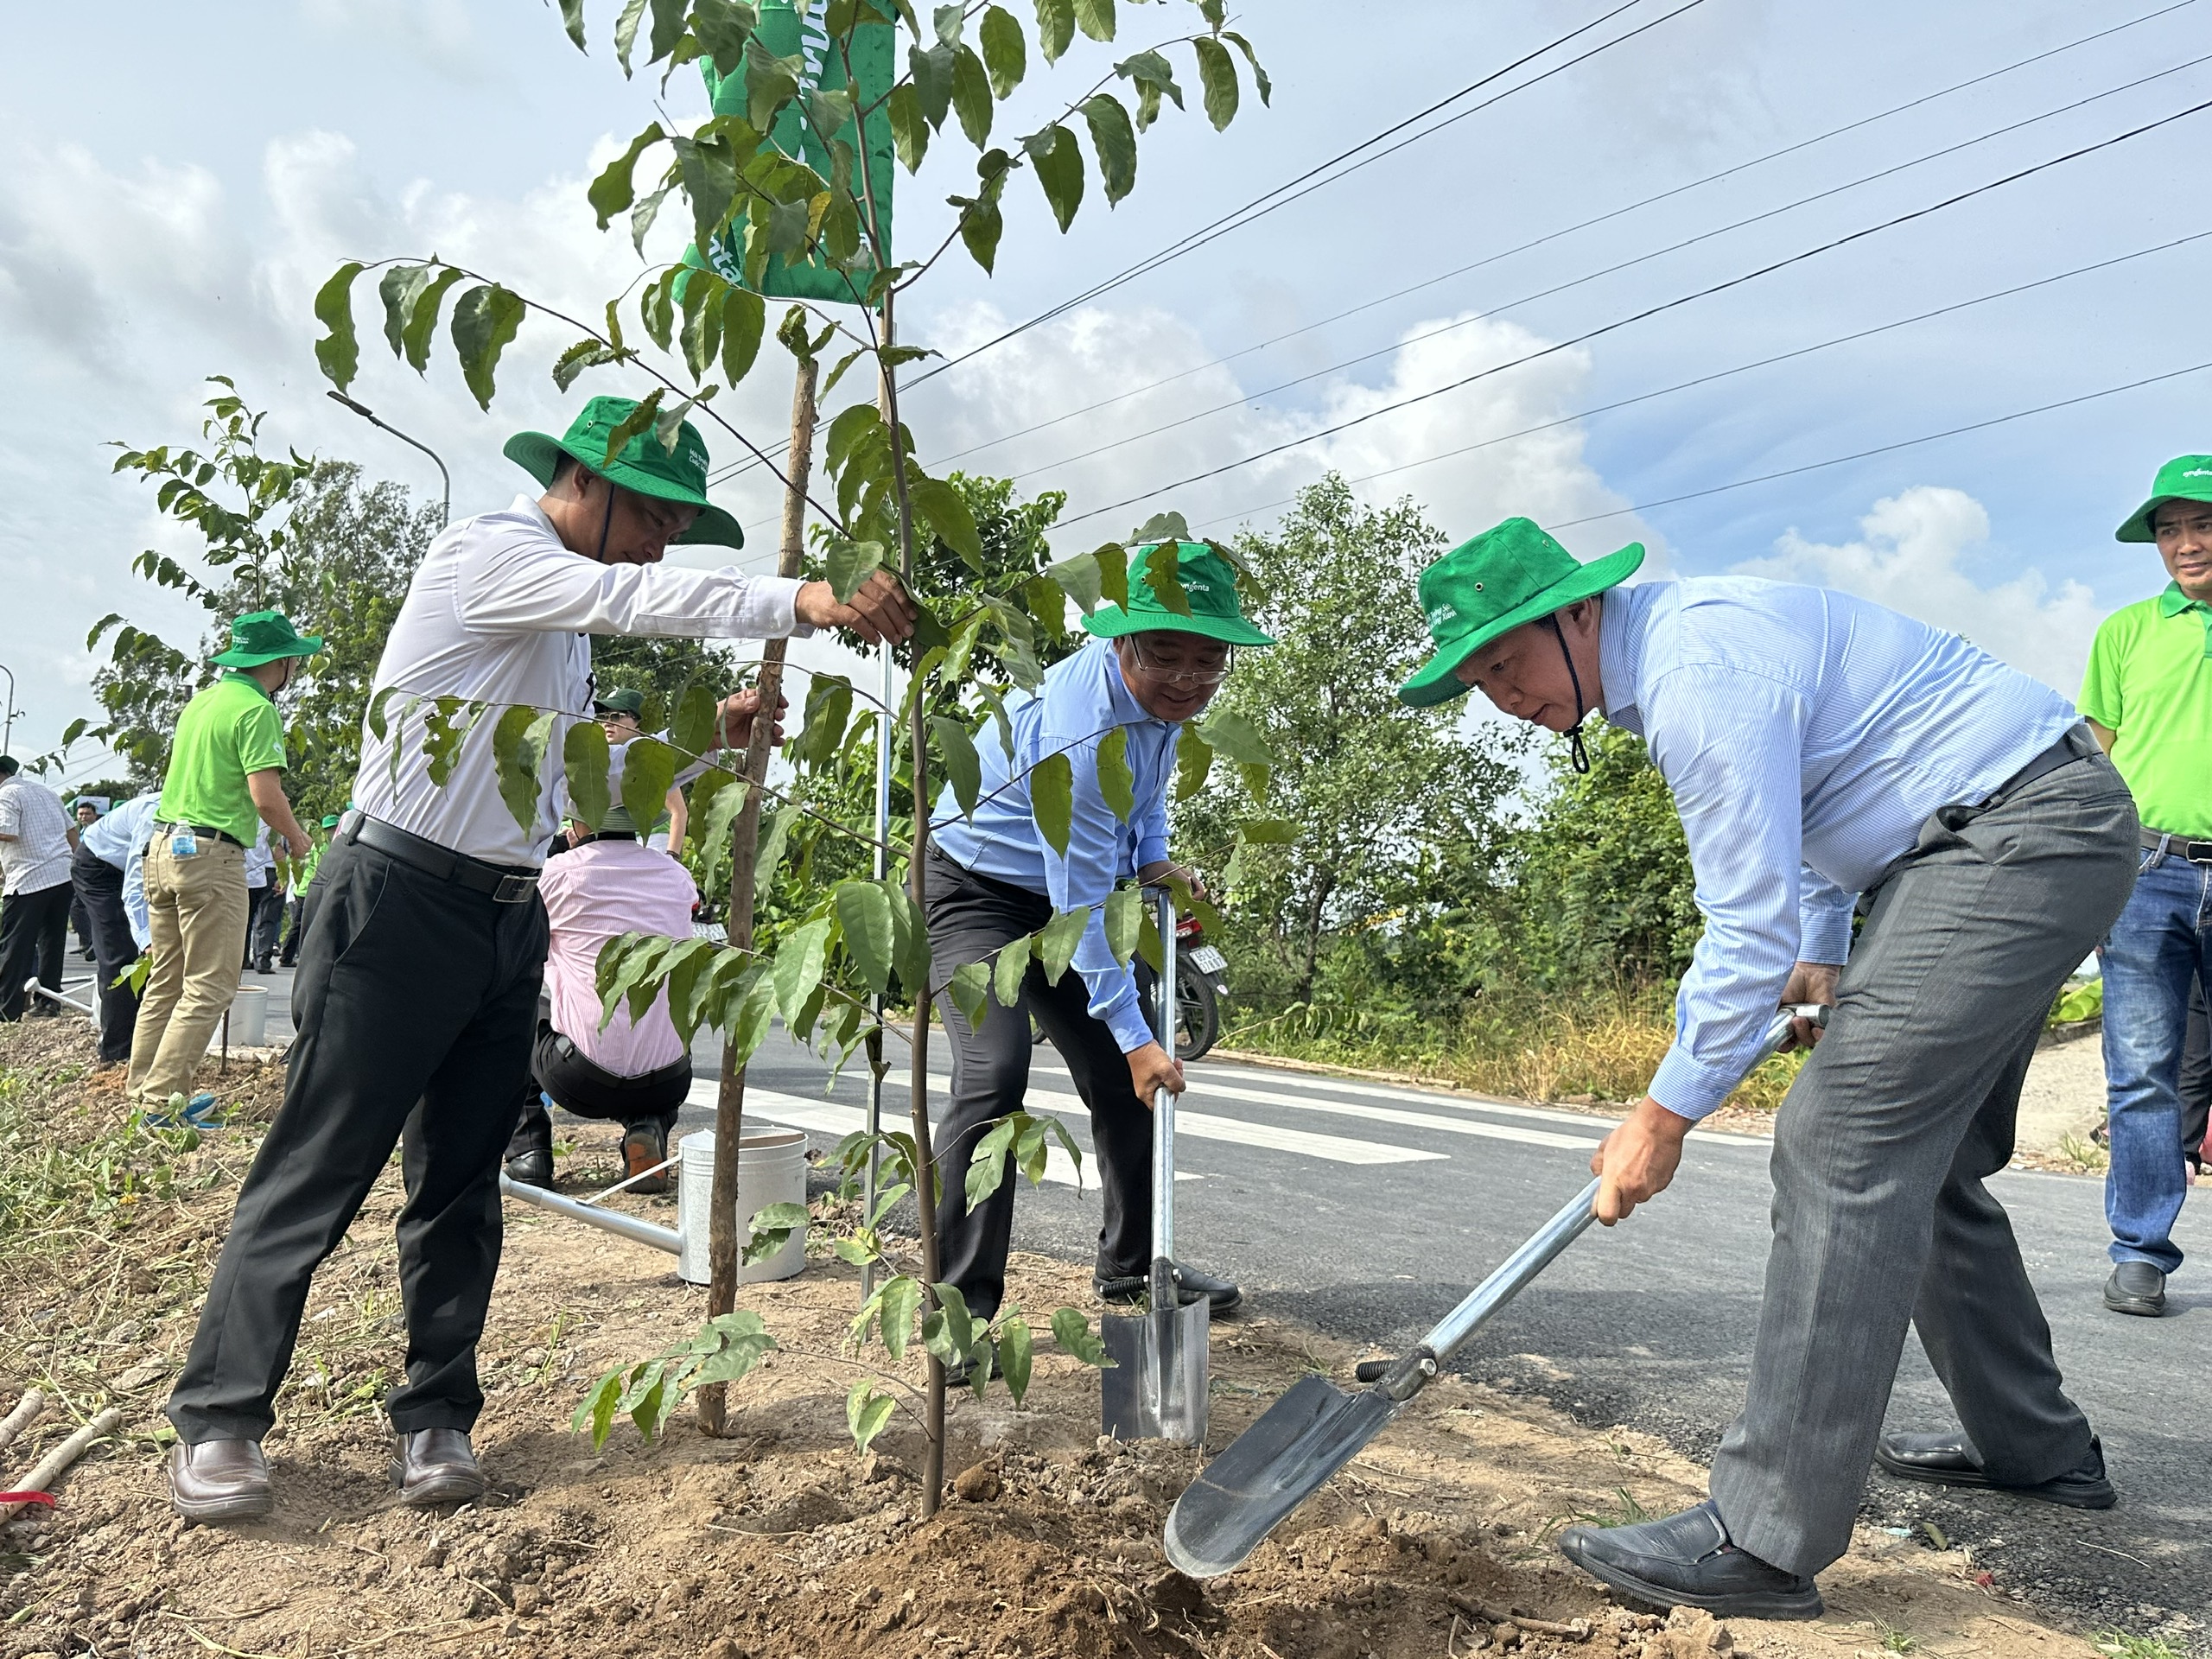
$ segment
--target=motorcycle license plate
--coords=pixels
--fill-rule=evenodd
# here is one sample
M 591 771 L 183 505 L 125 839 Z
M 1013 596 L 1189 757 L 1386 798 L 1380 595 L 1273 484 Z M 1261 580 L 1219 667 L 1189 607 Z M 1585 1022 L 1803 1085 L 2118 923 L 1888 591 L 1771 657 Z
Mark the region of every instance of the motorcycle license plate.
M 1225 958 L 1217 949 L 1211 945 L 1200 944 L 1187 953 L 1190 960 L 1198 968 L 1206 972 L 1218 973 L 1225 970 Z

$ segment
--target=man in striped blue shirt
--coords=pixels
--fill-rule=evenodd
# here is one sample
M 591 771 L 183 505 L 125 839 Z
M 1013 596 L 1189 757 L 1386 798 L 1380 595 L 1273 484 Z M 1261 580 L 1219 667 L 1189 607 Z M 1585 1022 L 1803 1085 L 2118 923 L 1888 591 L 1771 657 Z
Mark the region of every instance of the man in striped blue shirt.
M 1644 1601 L 1746 1617 L 1815 1618 L 1822 1610 L 1814 1576 L 1844 1553 L 1870 1464 L 1934 1484 L 1995 1487 L 2081 1508 L 2114 1501 L 2090 1426 L 2062 1390 L 2049 1335 L 2004 1212 L 1983 1183 L 2010 1160 L 2020 1084 L 2052 997 L 2122 908 L 2133 879 L 2137 816 L 2126 786 L 2064 699 L 1961 640 L 1872 604 L 1818 588 L 1723 577 L 1619 586 L 1643 559 L 1637 545 L 1584 567 L 1532 522 L 1510 518 L 1425 570 L 1419 590 L 1439 651 L 1400 694 L 1419 706 L 1479 688 L 1506 714 L 1574 737 L 1591 711 L 1644 737 L 1681 811 L 1706 927 L 1677 996 L 1677 1033 L 1643 1099 L 1594 1157 L 1599 1220 L 1611 1225 L 1671 1182 L 1687 1133 L 1742 1081 L 1778 1004 L 1815 1001 L 1834 1009 L 1825 1034 L 1800 1020 L 1797 1039 L 1816 1043 L 1776 1123 L 1774 1236 L 1745 1410 L 1720 1444 L 1707 1503 L 1656 1522 L 1562 1534 L 1562 1551 L 1596 1577 Z M 1909 1320 L 1954 1402 L 1965 1433 L 1879 1435 Z

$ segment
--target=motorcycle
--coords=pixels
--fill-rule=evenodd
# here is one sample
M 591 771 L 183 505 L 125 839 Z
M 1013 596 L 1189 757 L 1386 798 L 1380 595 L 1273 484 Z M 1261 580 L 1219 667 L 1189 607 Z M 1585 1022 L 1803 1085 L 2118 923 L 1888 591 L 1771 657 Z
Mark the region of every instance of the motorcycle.
M 1177 1015 L 1175 1036 L 1175 1058 L 1185 1064 L 1203 1057 L 1217 1042 L 1221 1024 L 1220 1002 L 1228 994 L 1225 980 L 1226 961 L 1219 949 L 1203 942 L 1204 925 L 1197 916 L 1183 916 L 1177 922 Z M 1151 998 L 1156 981 L 1154 974 L 1139 961 L 1136 976 L 1141 994 Z M 1041 1045 L 1047 1040 L 1041 1028 L 1032 1022 L 1033 1042 Z

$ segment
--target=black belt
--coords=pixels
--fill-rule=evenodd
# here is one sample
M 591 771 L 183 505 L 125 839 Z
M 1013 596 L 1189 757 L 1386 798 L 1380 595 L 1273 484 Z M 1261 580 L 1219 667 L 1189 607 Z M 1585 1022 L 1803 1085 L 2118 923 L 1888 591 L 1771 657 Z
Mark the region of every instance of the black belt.
M 156 822 L 152 826 L 149 842 L 163 835 L 182 831 L 243 849 L 246 844 L 237 837 L 212 826 L 179 823 Z
M 2046 749 L 2037 754 L 1993 791 L 1992 800 L 2008 796 L 2050 772 L 2080 760 L 2090 759 L 2102 753 L 2101 747 L 2086 727 L 2077 724 Z
M 2193 863 L 2212 865 L 2212 839 L 2186 837 L 2154 830 L 2145 826 L 2140 831 L 2140 844 L 2144 849 L 2155 851 L 2164 856 L 2178 857 Z
M 498 903 L 521 903 L 535 895 L 539 873 L 537 869 L 498 866 L 465 855 L 382 821 L 361 814 L 346 836 L 351 841 L 387 855 L 437 878 L 490 895 Z

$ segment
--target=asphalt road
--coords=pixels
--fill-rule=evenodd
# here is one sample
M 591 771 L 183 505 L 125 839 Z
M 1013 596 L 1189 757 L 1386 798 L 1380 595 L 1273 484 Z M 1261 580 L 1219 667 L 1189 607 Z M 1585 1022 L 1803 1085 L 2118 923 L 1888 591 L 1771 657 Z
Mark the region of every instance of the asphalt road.
M 1201 1062 L 1179 1118 L 1178 1255 L 1238 1280 L 1255 1305 L 1393 1351 L 1414 1339 L 1586 1180 L 1586 1160 L 1607 1124 L 1590 1116 L 1277 1070 Z M 2113 1316 L 2101 1306 L 2107 1235 L 2099 1179 L 2008 1171 L 1993 1184 L 2013 1217 L 2072 1392 L 2099 1429 L 2122 1504 L 2092 1515 L 1990 1494 L 1961 1494 L 1874 1477 L 1866 1516 L 1885 1527 L 1934 1520 L 2025 1601 L 2099 1627 L 2152 1630 L 2177 1613 L 2196 1623 L 2195 1648 L 2212 1631 L 2212 1457 L 2203 1426 L 2212 1394 L 2212 1287 L 2185 1270 L 2160 1321 Z M 1616 1230 L 1592 1230 L 1464 1350 L 1457 1367 L 1478 1379 L 1545 1397 L 1586 1422 L 1649 1429 L 1702 1461 L 1741 1406 L 1761 1294 L 1770 1193 L 1764 1141 L 1695 1135 L 1674 1189 Z M 777 1036 L 751 1067 L 747 1114 L 807 1128 L 821 1147 L 862 1122 L 866 1088 L 859 1065 L 824 1096 L 823 1063 Z M 1016 1243 L 1076 1262 L 1091 1259 L 1100 1218 L 1096 1187 L 1078 1192 L 1064 1166 L 1017 1203 Z M 1949 1427 L 1955 1420 L 1916 1339 L 1909 1339 L 1888 1414 L 1891 1428 Z M 1056 1054 L 1040 1048 L 1029 1109 L 1060 1113 L 1087 1149 L 1085 1116 Z M 2185 1210 L 2176 1238 L 2198 1263 L 2212 1258 L 2212 1213 L 2200 1193 Z M 719 1056 L 702 1038 L 694 1101 L 711 1103 Z M 886 1117 L 904 1120 L 906 1091 L 887 1089 Z M 940 1038 L 930 1069 L 950 1071 Z M 682 1133 L 709 1118 L 692 1107 Z

